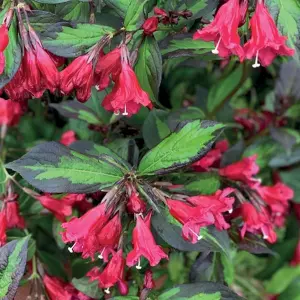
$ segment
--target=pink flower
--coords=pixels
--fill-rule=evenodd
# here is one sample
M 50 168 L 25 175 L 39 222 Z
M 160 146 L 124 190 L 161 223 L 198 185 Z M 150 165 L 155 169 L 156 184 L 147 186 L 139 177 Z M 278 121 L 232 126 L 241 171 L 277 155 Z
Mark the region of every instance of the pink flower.
M 270 65 L 277 55 L 282 55 L 291 56 L 295 54 L 295 50 L 290 48 L 286 46 L 287 37 L 281 35 L 278 30 L 276 26 L 272 17 L 268 11 L 262 0 L 258 0 L 255 12 L 252 17 L 250 21 L 250 26 L 252 34 L 251 39 L 246 43 L 244 47 L 246 58 L 250 59 L 256 57 L 255 63 L 253 65 L 254 68 L 259 67 L 260 63 L 264 66 Z
M 71 90 L 76 90 L 76 97 L 78 101 L 82 102 L 86 102 L 91 96 L 91 89 L 93 85 L 94 81 L 94 74 L 92 60 L 90 60 L 90 54 L 85 54 L 87 55 L 80 56 L 74 59 L 71 64 L 66 67 L 60 74 L 61 82 L 60 88 L 63 93 L 68 95 L 73 91 Z
M 12 100 L 5 100 L 1 98 L 0 99 L 0 125 L 14 126 L 18 124 L 21 116 L 22 114 L 22 108 L 20 104 L 21 103 L 10 101 Z
M 151 270 L 147 270 L 145 274 L 144 280 L 143 287 L 147 289 L 151 289 L 155 288 L 155 283 L 153 279 L 153 275 Z
M 141 268 L 140 264 L 140 260 L 141 256 L 145 257 L 149 262 L 151 266 L 157 265 L 162 258 L 168 259 L 168 255 L 163 251 L 161 247 L 157 245 L 154 239 L 150 229 L 151 223 L 151 213 L 147 213 L 149 214 L 143 219 L 140 215 L 136 215 L 136 225 L 133 231 L 132 240 L 133 250 L 128 253 L 126 260 L 127 266 L 131 267 L 132 266 L 138 263 L 137 268 Z
M 113 287 L 116 283 L 117 284 L 122 295 L 127 295 L 128 291 L 127 285 L 124 279 L 125 260 L 123 256 L 121 248 L 118 252 L 114 253 L 113 257 L 108 263 L 103 271 L 104 272 L 100 272 L 98 268 L 96 267 L 89 271 L 87 274 L 91 281 L 97 280 L 99 283 L 99 287 L 107 289 L 104 291 L 108 294 L 110 293 L 109 288 Z
M 95 230 L 91 231 L 99 226 L 99 230 L 101 230 L 108 220 L 110 215 L 110 211 L 106 211 L 106 207 L 105 203 L 103 203 L 93 208 L 79 218 L 75 217 L 68 222 L 63 223 L 62 226 L 65 230 L 62 234 L 62 238 L 65 243 L 69 243 L 74 242 L 73 246 L 69 248 L 69 252 L 83 252 L 83 255 L 88 255 L 92 252 L 96 250 L 94 245 L 92 245 L 92 249 L 90 249 L 90 240 L 95 237 L 90 235 L 91 233 L 95 234 Z
M 144 32 L 145 35 L 151 35 L 157 30 L 159 21 L 158 17 L 153 16 L 145 20 L 142 26 L 142 28 Z
M 223 153 L 227 151 L 228 147 L 228 143 L 227 140 L 223 140 L 216 143 L 214 149 L 210 150 L 205 156 L 198 161 L 194 163 L 193 163 L 192 167 L 197 171 L 209 170 L 208 169 L 213 166 L 220 161 L 221 158 Z
M 0 76 L 3 72 L 5 67 L 5 57 L 3 52 L 4 52 L 9 43 L 8 28 L 7 30 L 6 24 L 2 24 L 0 27 L 0 38 L 1 36 L 0 43 Z
M 7 221 L 6 216 L 4 211 L 3 209 L 0 213 L 0 247 L 1 247 L 6 243 L 7 235 L 6 237 Z
M 19 206 L 17 200 L 16 202 L 17 197 L 12 201 L 7 201 L 5 204 L 5 212 L 7 223 L 7 228 L 12 229 L 10 228 L 15 228 L 15 227 L 23 229 L 25 226 L 25 221 L 23 217 L 21 216 L 20 215 L 19 210 Z
M 72 294 L 68 292 L 65 288 L 65 284 L 59 279 L 55 277 L 51 277 L 46 274 L 45 274 L 43 278 L 43 282 L 50 300 L 55 300 L 59 299 L 70 300 L 72 299 Z
M 72 207 L 61 200 L 53 198 L 50 194 L 46 194 L 41 196 L 36 196 L 36 199 L 40 201 L 43 206 L 54 214 L 56 218 L 62 222 L 66 221 L 65 220 L 65 217 L 70 216 L 72 213 Z
M 252 204 L 248 203 L 243 203 L 241 206 L 241 215 L 244 221 L 244 224 L 242 228 L 241 233 L 242 239 L 245 235 L 246 231 L 253 233 L 253 234 L 262 233 L 264 239 L 271 243 L 275 243 L 277 238 L 276 234 L 274 230 L 271 222 L 270 217 L 267 212 L 262 206 L 259 213 L 256 209 Z
M 213 215 L 205 209 L 198 207 L 192 206 L 181 201 L 174 200 L 170 199 L 167 199 L 167 203 L 169 210 L 170 214 L 178 221 L 183 225 L 182 231 L 182 235 L 185 240 L 189 241 L 194 244 L 198 242 L 202 237 L 200 233 L 200 229 L 209 225 L 214 224 L 215 219 Z
M 257 155 L 252 155 L 252 156 L 244 158 L 243 159 L 239 161 L 229 165 L 221 169 L 219 169 L 219 174 L 232 180 L 240 181 L 245 183 L 249 185 L 251 187 L 257 186 L 260 182 L 259 180 L 252 177 L 252 176 L 256 175 L 259 171 L 259 167 L 256 163 Z
M 86 199 L 86 195 L 84 194 L 68 194 L 62 198 L 62 201 L 67 204 L 73 206 L 75 203 L 83 201 Z
M 77 140 L 76 135 L 76 133 L 72 130 L 67 130 L 69 131 L 64 132 L 61 137 L 60 142 L 62 144 L 66 146 L 69 146 L 70 145 Z
M 212 52 L 215 54 L 219 54 L 220 57 L 227 57 L 233 54 L 239 56 L 241 63 L 244 59 L 244 51 L 240 44 L 240 38 L 238 32 L 238 27 L 241 20 L 240 8 L 239 4 L 239 0 L 228 0 L 218 11 L 213 21 L 203 29 L 197 31 L 194 35 L 193 39 L 201 39 L 205 41 L 215 41 L 216 48 Z
M 137 214 L 143 213 L 146 209 L 146 205 L 144 201 L 142 200 L 137 192 L 134 187 L 131 188 L 134 189 L 130 191 L 130 195 L 127 204 L 127 208 L 130 213 Z
M 225 220 L 222 213 L 227 212 L 231 212 L 235 198 L 233 197 L 227 197 L 235 190 L 231 188 L 226 188 L 223 190 L 218 190 L 215 194 L 208 196 L 200 196 L 188 197 L 188 201 L 198 207 L 206 211 L 211 213 L 214 217 L 214 224 L 218 230 L 228 229 L 230 226 Z

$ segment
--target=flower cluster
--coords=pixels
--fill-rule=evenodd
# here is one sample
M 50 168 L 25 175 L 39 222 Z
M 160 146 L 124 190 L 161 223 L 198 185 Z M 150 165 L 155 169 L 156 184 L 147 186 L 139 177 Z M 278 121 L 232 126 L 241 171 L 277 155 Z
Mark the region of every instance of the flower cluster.
M 261 65 L 266 66 L 270 65 L 277 55 L 283 55 L 290 56 L 294 55 L 295 50 L 290 48 L 285 45 L 287 38 L 281 35 L 278 30 L 273 19 L 262 0 L 258 0 L 255 12 L 250 21 L 251 39 L 242 47 L 240 44 L 240 38 L 238 32 L 238 28 L 243 22 L 245 15 L 247 4 L 244 0 L 240 6 L 240 0 L 230 0 L 221 6 L 212 22 L 207 26 L 201 30 L 198 30 L 194 35 L 194 39 L 201 39 L 205 41 L 214 41 L 216 46 L 212 53 L 217 54 L 221 57 L 225 58 L 231 55 L 237 55 L 242 63 L 245 58 L 250 59 L 255 58 L 255 62 L 252 67 L 257 68 Z

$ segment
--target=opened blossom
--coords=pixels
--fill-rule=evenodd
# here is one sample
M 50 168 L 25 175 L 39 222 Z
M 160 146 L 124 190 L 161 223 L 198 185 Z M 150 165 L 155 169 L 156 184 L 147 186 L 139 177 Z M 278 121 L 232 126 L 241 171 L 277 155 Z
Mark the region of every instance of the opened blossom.
M 36 199 L 39 200 L 43 207 L 44 207 L 53 213 L 56 218 L 62 222 L 64 222 L 66 217 L 70 216 L 72 213 L 72 206 L 59 199 L 56 199 L 49 194 L 44 194 L 46 195 L 36 196 Z
M 110 294 L 110 288 L 117 284 L 119 290 L 122 295 L 126 295 L 128 293 L 128 289 L 127 284 L 124 279 L 124 275 L 125 261 L 122 250 L 121 249 L 115 252 L 110 260 L 102 272 L 96 267 L 89 271 L 87 274 L 91 281 L 97 280 L 99 284 L 99 287 L 104 289 L 105 293 Z
M 231 213 L 233 208 L 233 204 L 236 198 L 232 197 L 227 197 L 234 192 L 234 188 L 226 188 L 223 190 L 219 190 L 212 195 L 206 196 L 198 196 L 188 197 L 188 201 L 196 206 L 201 208 L 206 211 L 212 214 L 214 218 L 214 224 L 217 229 L 221 230 L 228 229 L 230 226 L 225 220 L 222 214 L 223 213 L 227 212 Z
M 76 133 L 72 130 L 67 130 L 69 131 L 64 132 L 61 137 L 60 142 L 62 144 L 66 146 L 69 146 L 70 145 L 77 140 L 76 135 Z
M 4 245 L 6 242 L 7 237 L 6 234 L 7 225 L 7 221 L 6 217 L 5 212 L 3 209 L 0 213 L 0 247 Z
M 14 126 L 18 124 L 21 116 L 22 114 L 22 108 L 20 103 L 9 100 L 7 100 L 0 98 L 0 125 Z
M 149 262 L 151 266 L 155 266 L 159 263 L 161 259 L 168 259 L 168 255 L 164 252 L 162 248 L 156 244 L 150 228 L 151 226 L 151 213 L 147 213 L 149 214 L 143 218 L 142 216 L 136 214 L 136 225 L 133 231 L 132 238 L 133 249 L 128 254 L 126 260 L 127 266 L 131 267 L 137 264 L 136 268 L 141 269 L 140 262 L 141 257 L 146 258 Z
M 229 0 L 221 6 L 216 15 L 213 21 L 203 29 L 196 32 L 193 37 L 195 39 L 200 39 L 206 41 L 214 41 L 216 47 L 212 52 L 219 55 L 221 57 L 227 57 L 232 54 L 238 56 L 241 62 L 244 60 L 244 51 L 240 43 L 240 38 L 238 32 L 238 27 L 241 20 L 240 8 L 239 4 L 239 0 Z
M 273 19 L 262 0 L 258 0 L 257 3 L 255 12 L 250 20 L 251 38 L 245 45 L 244 47 L 246 58 L 250 59 L 255 57 L 255 62 L 253 65 L 254 68 L 261 66 L 259 65 L 267 66 L 271 64 L 277 55 L 291 56 L 295 54 L 295 50 L 286 46 L 287 37 L 280 34 Z
M 251 155 L 253 156 L 243 158 L 243 159 L 239 161 L 229 165 L 223 168 L 219 169 L 219 173 L 220 175 L 232 180 L 239 181 L 245 183 L 251 187 L 254 187 L 260 184 L 260 180 L 254 178 L 253 176 L 257 174 L 259 171 L 259 167 L 256 162 L 257 156 L 258 155 Z
M 261 207 L 259 212 L 252 204 L 248 203 L 243 203 L 241 206 L 241 215 L 244 221 L 243 226 L 241 230 L 241 235 L 243 239 L 247 231 L 252 233 L 257 234 L 261 233 L 266 240 L 271 243 L 276 243 L 277 236 L 273 228 L 273 225 L 270 219 L 270 215 L 268 213 L 265 208 Z
M 6 24 L 2 24 L 0 27 L 0 75 L 2 74 L 5 68 L 5 59 L 4 52 L 7 47 L 9 43 L 8 30 Z

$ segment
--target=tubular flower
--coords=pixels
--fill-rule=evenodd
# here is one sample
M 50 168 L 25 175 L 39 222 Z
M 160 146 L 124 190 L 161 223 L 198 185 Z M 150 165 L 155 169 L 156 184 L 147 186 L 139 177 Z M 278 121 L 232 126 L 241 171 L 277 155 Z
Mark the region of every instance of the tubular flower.
M 69 131 L 64 132 L 61 137 L 60 142 L 62 144 L 66 146 L 69 146 L 70 145 L 77 140 L 76 135 L 76 133 L 72 130 L 67 130 Z
M 189 241 L 192 243 L 196 243 L 203 238 L 199 233 L 201 228 L 213 224 L 215 220 L 213 215 L 205 210 L 199 207 L 194 207 L 180 201 L 169 199 L 167 199 L 167 203 L 169 210 L 170 214 L 178 221 L 183 225 L 182 231 L 182 235 L 184 239 Z
M 103 203 L 93 208 L 79 218 L 74 218 L 69 221 L 62 224 L 62 228 L 66 229 L 62 234 L 62 238 L 65 243 L 69 243 L 74 242 L 73 246 L 68 248 L 70 252 L 80 252 L 89 253 L 90 249 L 86 247 L 89 239 L 91 239 L 90 233 L 92 229 L 99 225 L 100 226 L 99 230 L 105 225 L 109 218 L 109 212 L 106 212 L 106 205 Z
M 153 275 L 151 270 L 147 270 L 145 274 L 143 285 L 143 287 L 147 289 L 151 289 L 155 288 L 155 283 L 153 279 Z
M 3 53 L 8 45 L 9 41 L 8 32 L 8 28 L 7 30 L 6 24 L 2 24 L 0 27 L 0 75 L 4 72 L 5 64 L 5 58 L 4 53 Z
M 259 167 L 256 163 L 257 155 L 252 155 L 252 156 L 244 158 L 243 159 L 239 161 L 229 165 L 221 169 L 219 169 L 219 174 L 232 180 L 235 180 L 243 182 L 247 184 L 251 187 L 257 186 L 260 182 L 259 180 L 252 177 L 252 176 L 256 175 L 259 171 Z
M 105 289 L 105 293 L 110 294 L 110 288 L 117 284 L 122 295 L 126 295 L 128 292 L 128 288 L 126 283 L 124 280 L 124 276 L 125 260 L 123 257 L 123 255 L 121 248 L 118 252 L 115 252 L 103 271 L 102 272 L 96 267 L 89 271 L 87 274 L 91 281 L 97 280 L 99 283 L 99 287 Z
M 72 294 L 68 291 L 65 288 L 65 284 L 59 279 L 55 277 L 51 277 L 46 274 L 45 274 L 43 278 L 43 282 L 46 289 L 48 295 L 51 300 L 55 300 L 59 299 L 70 300 L 72 299 Z
M 106 96 L 103 101 L 102 104 L 105 109 L 109 111 L 112 111 L 118 114 L 123 111 L 122 115 L 126 115 L 130 116 L 137 113 L 142 106 L 147 106 L 152 109 L 152 104 L 147 93 L 141 89 L 137 77 L 129 63 L 127 49 L 121 48 L 122 55 L 120 73 L 113 79 L 115 83 L 111 93 Z
M 287 37 L 281 35 L 278 30 L 272 17 L 268 11 L 262 0 L 258 0 L 255 12 L 252 17 L 250 21 L 250 26 L 252 34 L 251 39 L 246 43 L 244 47 L 246 58 L 250 59 L 255 57 L 255 62 L 252 67 L 256 68 L 261 65 L 266 66 L 270 65 L 277 55 L 281 55 L 290 56 L 294 55 L 295 50 L 290 48 L 286 46 Z
M 153 16 L 147 19 L 146 19 L 142 26 L 143 31 L 145 35 L 151 35 L 157 30 L 159 21 L 158 17 Z
M 25 226 L 25 221 L 23 217 L 21 216 L 20 215 L 19 210 L 19 206 L 17 201 L 7 201 L 5 204 L 5 212 L 7 223 L 7 228 L 12 229 L 10 228 L 15 228 L 15 227 L 23 229 Z
M 223 190 L 218 190 L 215 194 L 208 196 L 199 196 L 189 197 L 188 200 L 191 203 L 209 212 L 213 215 L 215 220 L 214 223 L 217 229 L 221 230 L 230 228 L 230 224 L 226 223 L 222 213 L 227 212 L 231 213 L 233 204 L 236 198 L 227 196 L 235 190 L 232 188 L 226 188 Z
M 110 76 L 112 76 L 112 78 L 116 78 L 118 75 L 120 71 L 121 67 L 121 49 L 119 48 L 115 48 L 115 49 L 111 51 L 105 55 L 99 58 L 95 70 L 95 84 L 97 89 L 101 91 L 102 90 L 108 87 L 110 83 Z
M 93 85 L 94 81 L 93 68 L 93 64 L 89 54 L 85 54 L 87 55 L 80 56 L 74 59 L 70 65 L 69 65 L 60 73 L 61 81 L 60 90 L 65 94 L 71 94 L 72 90 L 76 89 L 76 97 L 78 101 L 82 102 L 86 102 L 91 96 L 91 89 Z
M 206 41 L 214 41 L 216 46 L 212 52 L 215 54 L 219 54 L 220 57 L 227 57 L 233 54 L 239 56 L 241 63 L 244 59 L 244 51 L 240 44 L 240 38 L 238 34 L 238 27 L 241 20 L 240 8 L 239 4 L 239 0 L 230 0 L 223 4 L 220 8 L 217 13 L 213 21 L 207 26 L 203 29 L 196 32 L 193 37 L 195 39 L 200 39 Z
M 276 234 L 274 230 L 271 222 L 270 217 L 267 212 L 263 207 L 261 207 L 261 211 L 259 213 L 256 209 L 252 204 L 248 203 L 243 203 L 241 206 L 241 214 L 244 221 L 244 223 L 241 232 L 241 236 L 244 237 L 246 232 L 247 231 L 256 234 L 260 232 L 263 234 L 263 238 L 267 240 L 267 241 L 271 243 L 275 243 L 277 238 Z
M 138 214 L 143 213 L 146 209 L 146 205 L 145 203 L 140 197 L 136 190 L 134 190 L 136 189 L 132 190 L 127 203 L 127 208 L 130 213 L 133 213 Z
M 41 196 L 36 196 L 36 199 L 40 201 L 43 206 L 54 214 L 57 219 L 63 222 L 65 221 L 65 217 L 70 216 L 72 213 L 72 207 L 68 204 L 58 199 L 53 198 L 50 194 L 46 194 Z
M 133 250 L 128 253 L 126 260 L 127 266 L 131 267 L 137 264 L 136 268 L 139 269 L 141 268 L 140 264 L 140 260 L 141 256 L 145 257 L 149 262 L 151 266 L 157 265 L 162 258 L 168 259 L 168 255 L 163 251 L 161 247 L 157 245 L 152 234 L 150 229 L 151 223 L 151 212 L 143 219 L 140 215 L 136 215 L 136 225 L 133 231 L 133 239 L 132 237 Z
M 21 103 L 10 101 L 12 100 L 5 100 L 1 98 L 0 99 L 0 125 L 14 126 L 18 124 L 21 116 L 22 114 L 22 108 L 20 104 Z
M 6 216 L 4 211 L 3 209 L 0 213 L 0 247 L 4 245 L 6 242 L 7 237 L 6 235 L 7 223 Z

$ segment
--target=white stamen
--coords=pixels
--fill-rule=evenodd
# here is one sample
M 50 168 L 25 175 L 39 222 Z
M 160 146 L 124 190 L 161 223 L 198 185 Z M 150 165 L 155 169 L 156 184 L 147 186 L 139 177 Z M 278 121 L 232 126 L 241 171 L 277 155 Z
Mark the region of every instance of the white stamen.
M 110 294 L 110 288 L 108 288 L 103 291 L 107 294 Z
M 72 247 L 68 247 L 68 251 L 71 253 L 75 252 L 73 250 L 76 244 L 76 242 L 75 242 Z
M 99 85 L 96 85 L 95 87 L 98 92 L 100 89 Z
M 125 103 L 124 111 L 122 115 L 124 116 L 129 114 L 128 113 L 126 109 L 126 105 Z
M 140 263 L 140 257 L 138 260 L 138 266 L 137 264 L 136 269 L 138 269 L 138 270 L 142 269 L 141 264 L 140 266 L 141 261 Z
M 201 235 L 199 235 L 190 228 L 189 229 L 190 231 L 197 236 L 197 240 L 199 241 L 204 237 Z
M 215 48 L 215 50 L 214 48 L 211 52 L 214 54 L 219 54 L 219 52 L 218 48 L 220 44 L 221 38 L 222 37 L 220 37 Z
M 120 111 L 118 110 L 114 112 L 114 115 L 118 115 L 116 116 L 120 115 Z
M 255 62 L 252 66 L 253 68 L 257 68 L 261 66 L 260 65 L 258 61 L 259 51 L 257 51 L 256 56 Z
M 233 209 L 231 209 L 227 211 L 229 212 L 227 213 L 231 214 L 233 211 Z
M 103 254 L 105 250 L 105 247 L 104 247 L 100 254 L 98 256 L 99 259 L 103 259 Z
M 264 234 L 263 237 L 263 239 L 268 239 L 269 237 L 269 236 Z

